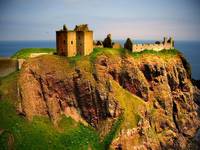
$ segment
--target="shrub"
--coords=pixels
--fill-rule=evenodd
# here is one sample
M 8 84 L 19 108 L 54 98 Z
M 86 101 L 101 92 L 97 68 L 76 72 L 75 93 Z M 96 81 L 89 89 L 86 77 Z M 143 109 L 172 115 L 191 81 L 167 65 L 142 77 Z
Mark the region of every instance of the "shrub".
M 124 49 L 125 48 L 129 50 L 132 51 L 132 46 L 133 44 L 130 38 L 128 38 L 125 43 L 124 45 Z
M 108 34 L 106 38 L 105 38 L 103 42 L 103 46 L 107 48 L 112 48 L 112 43 L 111 34 Z

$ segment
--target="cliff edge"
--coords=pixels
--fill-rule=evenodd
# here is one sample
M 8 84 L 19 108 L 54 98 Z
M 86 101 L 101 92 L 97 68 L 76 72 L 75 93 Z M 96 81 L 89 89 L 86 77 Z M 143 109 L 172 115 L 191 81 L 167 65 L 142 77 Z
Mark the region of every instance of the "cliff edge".
M 86 126 L 91 126 L 99 133 L 101 140 L 105 140 L 115 127 L 115 133 L 110 142 L 106 146 L 116 149 L 167 149 L 187 149 L 185 148 L 197 149 L 200 141 L 198 130 L 200 126 L 199 109 L 199 98 L 200 94 L 199 89 L 192 85 L 189 65 L 182 55 L 177 50 L 164 50 L 160 52 L 146 51 L 134 54 L 130 53 L 123 49 L 96 49 L 91 55 L 82 57 L 77 56 L 71 58 L 49 55 L 29 59 L 24 63 L 19 76 L 19 87 L 20 103 L 19 107 L 20 113 L 30 120 L 35 116 L 46 116 L 56 125 L 61 119 L 63 115 L 69 116 L 76 121 L 82 123 Z

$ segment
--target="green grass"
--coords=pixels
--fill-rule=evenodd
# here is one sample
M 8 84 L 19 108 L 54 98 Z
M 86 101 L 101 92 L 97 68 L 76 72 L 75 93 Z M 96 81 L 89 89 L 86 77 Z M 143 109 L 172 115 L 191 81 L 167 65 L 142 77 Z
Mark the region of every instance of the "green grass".
M 72 64 L 72 66 L 76 64 L 76 62 L 82 59 L 83 58 L 79 53 L 78 55 L 71 57 L 69 57 L 67 58 L 70 64 L 71 66 Z
M 111 80 L 111 84 L 114 92 L 113 92 L 115 97 L 124 111 L 124 120 L 122 124 L 122 128 L 123 127 L 127 129 L 130 129 L 136 127 L 141 118 L 140 115 L 140 110 L 145 110 L 146 106 L 144 101 L 140 98 L 132 94 L 126 90 L 121 87 L 116 81 Z
M 151 50 L 146 50 L 139 52 L 130 52 L 129 50 L 122 48 L 118 49 L 108 48 L 94 48 L 93 52 L 89 55 L 90 62 L 91 60 L 92 64 L 96 59 L 98 55 L 102 55 L 103 54 L 110 57 L 115 56 L 121 56 L 121 57 L 128 54 L 134 57 L 135 58 L 139 58 L 144 55 L 147 54 L 161 56 L 166 57 L 171 56 L 169 57 L 176 55 L 180 53 L 175 49 L 167 50 L 163 50 L 158 52 Z M 56 52 L 56 49 L 50 48 L 26 48 L 22 49 L 12 56 L 12 58 L 16 58 L 27 59 L 30 55 L 32 53 L 52 53 Z M 80 55 L 76 55 L 78 56 L 70 57 L 68 58 L 69 62 L 73 65 L 78 61 L 82 59 L 82 56 Z M 89 56 L 86 56 L 84 57 L 88 57 Z
M 0 99 L 9 99 L 14 105 L 17 104 L 17 99 L 16 101 L 17 93 L 17 80 L 19 72 L 17 71 L 15 72 L 14 72 L 5 77 L 1 77 L 0 80 Z
M 146 50 L 139 52 L 130 52 L 129 54 L 135 58 L 140 58 L 142 56 L 147 54 L 151 56 L 153 55 L 157 56 L 166 57 L 170 57 L 175 56 L 180 53 L 178 50 L 174 49 L 169 49 L 171 50 L 163 50 L 156 52 L 158 51 L 150 50 Z
M 97 56 L 104 54 L 105 55 L 110 57 L 115 56 L 122 56 L 126 53 L 126 49 L 121 48 L 121 49 L 106 48 L 94 48 L 93 52 L 89 55 L 90 59 L 90 60 L 92 63 L 96 60 Z
M 119 49 L 107 48 L 95 48 L 91 54 L 90 53 L 89 58 L 92 64 L 93 63 L 94 63 L 97 57 L 100 55 L 104 54 L 105 56 L 112 57 L 119 56 L 121 57 L 126 56 L 128 55 L 133 57 L 137 59 L 138 58 L 140 58 L 144 56 L 153 56 L 151 55 L 162 57 L 164 59 L 172 58 L 173 57 L 182 54 L 179 51 L 175 49 L 165 50 L 157 51 L 159 52 L 152 50 L 146 50 L 139 52 L 132 52 L 128 50 L 123 48 Z
M 48 118 L 44 117 L 34 117 L 32 121 L 28 121 L 24 118 L 17 115 L 14 107 L 9 101 L 1 100 L 0 103 L 0 129 L 4 130 L 2 134 L 0 134 L 0 143 L 1 147 L 0 149 L 5 150 L 11 147 L 17 150 L 21 150 L 25 149 L 36 150 L 34 149 L 40 150 L 47 149 L 52 150 L 56 149 L 79 150 L 88 150 L 89 147 L 93 149 L 98 150 L 107 149 L 111 143 L 117 132 L 122 121 L 122 118 L 120 118 L 116 121 L 111 130 L 101 143 L 100 142 L 99 134 L 91 127 L 87 127 L 82 124 L 75 122 L 72 118 L 63 116 L 63 118 L 59 123 L 58 127 L 54 127 Z M 8 136 L 11 135 L 15 138 L 14 139 L 13 145 L 8 145 Z
M 56 49 L 52 48 L 25 48 L 23 49 L 22 49 L 14 54 L 12 57 L 13 58 L 21 59 L 25 59 L 29 57 L 31 53 L 52 53 L 56 52 Z
M 112 141 L 115 137 L 116 136 L 118 131 L 119 131 L 121 125 L 124 120 L 124 116 L 122 114 L 115 122 L 112 127 L 111 131 L 106 135 L 102 143 L 104 148 L 107 149 L 109 149 L 109 145 L 110 145 Z
M 0 128 L 5 131 L 0 135 L 0 141 L 1 149 L 8 149 L 7 139 L 9 134 L 13 135 L 14 139 L 14 144 L 11 146 L 15 148 L 13 149 L 18 149 L 22 150 L 27 148 L 31 150 L 39 149 L 43 150 L 44 149 L 63 149 L 76 150 L 80 149 L 87 150 L 89 146 L 93 149 L 102 149 L 100 142 L 99 137 L 95 130 L 89 127 L 86 127 L 83 125 L 74 121 L 74 120 L 70 118 L 64 117 L 57 128 L 54 127 L 51 122 L 47 118 L 43 117 L 36 117 L 30 122 L 16 114 L 14 106 L 7 101 L 0 100 Z
M 118 49 L 108 48 L 94 48 L 93 53 L 90 54 L 90 58 L 92 61 L 96 59 L 95 58 L 99 55 L 103 54 L 107 55 L 111 55 L 115 56 L 113 55 L 123 56 L 127 54 L 128 54 L 134 57 L 134 58 L 138 58 L 142 56 L 143 55 L 147 54 L 161 56 L 165 56 L 167 55 L 174 56 L 178 54 L 180 54 L 180 52 L 179 51 L 175 49 L 165 50 L 157 51 L 159 52 L 152 50 L 146 50 L 139 52 L 132 52 L 126 49 L 122 48 Z

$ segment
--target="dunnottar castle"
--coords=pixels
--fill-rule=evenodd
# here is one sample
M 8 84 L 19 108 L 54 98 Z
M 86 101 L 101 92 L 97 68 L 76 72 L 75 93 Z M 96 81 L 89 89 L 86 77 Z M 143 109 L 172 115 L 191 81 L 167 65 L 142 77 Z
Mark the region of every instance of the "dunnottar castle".
M 111 39 L 111 35 L 110 34 L 106 37 L 104 41 L 100 41 L 94 42 L 93 37 L 93 31 L 89 29 L 87 24 L 84 24 L 80 25 L 76 25 L 74 29 L 75 30 L 68 30 L 66 26 L 64 25 L 62 30 L 56 31 L 56 43 L 57 51 L 58 55 L 68 56 L 66 57 L 76 56 L 77 54 L 84 55 L 88 55 L 93 52 L 93 48 L 99 47 L 100 48 L 106 47 L 111 48 L 121 48 L 121 47 L 120 43 L 113 43 Z M 170 37 L 168 40 L 165 36 L 163 41 L 157 41 L 154 43 L 150 43 L 138 44 L 132 43 L 131 39 L 127 39 L 123 47 L 133 52 L 139 52 L 145 50 L 154 50 L 156 51 L 174 49 L 174 39 Z

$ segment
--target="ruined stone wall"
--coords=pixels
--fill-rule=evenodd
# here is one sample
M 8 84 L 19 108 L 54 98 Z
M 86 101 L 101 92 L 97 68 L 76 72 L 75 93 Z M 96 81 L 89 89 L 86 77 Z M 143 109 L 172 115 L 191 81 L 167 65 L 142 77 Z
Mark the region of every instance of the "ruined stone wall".
M 83 55 L 89 55 L 93 50 L 93 32 L 91 31 L 88 31 L 84 32 L 84 50 Z
M 68 31 L 67 34 L 67 55 L 68 57 L 75 56 L 76 56 L 77 53 L 76 48 L 76 32 L 72 31 Z
M 67 31 L 57 31 L 56 34 L 56 43 L 57 51 L 58 55 L 67 55 Z
M 173 49 L 174 48 L 172 44 L 173 43 L 163 43 L 165 44 L 162 43 L 160 44 L 133 44 L 133 48 L 132 51 L 135 52 L 139 52 L 145 50 L 150 50 L 159 51 L 164 49 L 168 50 L 169 49 Z

